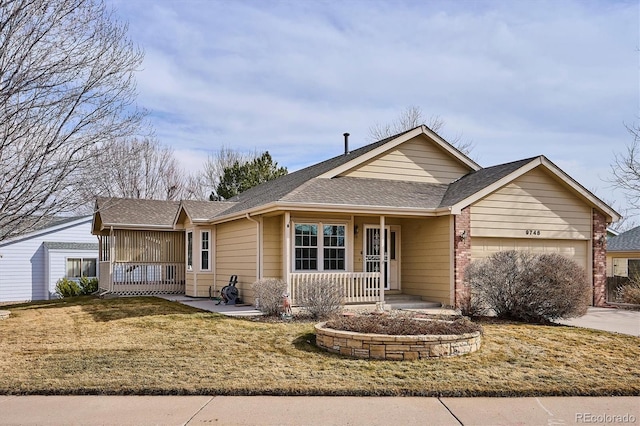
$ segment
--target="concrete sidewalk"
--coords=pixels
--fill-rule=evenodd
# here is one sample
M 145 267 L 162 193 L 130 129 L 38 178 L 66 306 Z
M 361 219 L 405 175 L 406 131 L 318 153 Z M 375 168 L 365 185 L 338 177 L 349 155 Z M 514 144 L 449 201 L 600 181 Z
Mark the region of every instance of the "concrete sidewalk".
M 244 397 L 210 396 L 0 396 L 0 425 L 269 425 L 545 425 L 596 424 L 640 424 L 640 397 L 553 397 L 509 398 L 432 398 L 410 397 L 283 397 L 261 396 Z

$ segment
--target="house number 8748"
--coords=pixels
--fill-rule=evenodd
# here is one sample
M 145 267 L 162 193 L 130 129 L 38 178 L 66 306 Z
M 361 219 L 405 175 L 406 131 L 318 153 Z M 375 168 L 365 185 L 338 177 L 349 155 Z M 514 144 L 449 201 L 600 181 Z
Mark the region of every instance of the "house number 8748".
M 540 235 L 541 233 L 541 231 L 539 230 L 527 230 L 525 231 L 526 235 Z

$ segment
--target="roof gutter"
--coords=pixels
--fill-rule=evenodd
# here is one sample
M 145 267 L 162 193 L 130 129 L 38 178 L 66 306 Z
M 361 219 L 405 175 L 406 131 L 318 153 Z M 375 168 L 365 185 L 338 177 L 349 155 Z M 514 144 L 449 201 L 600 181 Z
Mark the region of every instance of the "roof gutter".
M 220 217 L 212 218 L 209 223 L 214 224 L 222 223 L 244 218 L 248 215 L 264 214 L 273 212 L 291 210 L 346 213 L 352 214 L 356 213 L 361 214 L 378 214 L 408 216 L 417 216 L 430 217 L 441 216 L 451 214 L 451 207 L 425 208 L 397 208 L 381 206 L 341 205 L 332 204 L 271 202 L 272 203 L 248 210 Z
M 137 229 L 135 228 L 144 229 L 148 229 L 150 228 L 157 229 L 174 230 L 173 225 L 165 225 L 143 224 L 103 224 L 102 230 L 108 228 L 106 227 L 114 228 L 114 225 L 118 229 L 126 228 L 129 229 Z

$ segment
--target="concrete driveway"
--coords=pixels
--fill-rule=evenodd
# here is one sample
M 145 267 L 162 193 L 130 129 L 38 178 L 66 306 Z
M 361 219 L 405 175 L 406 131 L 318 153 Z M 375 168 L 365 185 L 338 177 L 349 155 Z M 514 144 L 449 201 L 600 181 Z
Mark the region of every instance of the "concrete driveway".
M 556 321 L 560 324 L 606 331 L 632 335 L 633 336 L 640 336 L 640 311 L 634 311 L 622 309 L 590 307 L 586 315 L 582 317 L 568 320 L 564 320 Z

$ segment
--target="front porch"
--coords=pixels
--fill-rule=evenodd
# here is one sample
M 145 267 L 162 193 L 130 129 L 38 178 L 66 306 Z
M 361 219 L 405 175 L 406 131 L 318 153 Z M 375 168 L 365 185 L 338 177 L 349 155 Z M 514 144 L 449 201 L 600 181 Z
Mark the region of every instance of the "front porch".
M 99 236 L 99 288 L 102 293 L 111 293 L 121 295 L 140 295 L 185 294 L 185 274 L 186 266 L 184 244 L 184 233 L 172 231 L 147 231 L 111 230 L 108 234 Z
M 309 283 L 325 281 L 335 282 L 341 286 L 346 304 L 357 303 L 361 303 L 384 302 L 384 290 L 383 285 L 380 279 L 381 274 L 378 272 L 330 272 L 328 273 L 290 273 L 288 281 L 289 289 L 289 294 L 292 304 L 296 305 L 304 284 Z
M 417 295 L 403 294 L 401 290 L 384 290 L 384 281 L 380 281 L 380 272 L 365 272 L 347 273 L 334 272 L 330 273 L 289 273 L 289 293 L 292 304 L 296 305 L 304 284 L 308 282 L 329 281 L 338 283 L 342 288 L 345 305 L 381 303 L 393 309 L 423 309 L 440 307 L 442 303 L 434 302 L 427 302 Z

